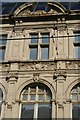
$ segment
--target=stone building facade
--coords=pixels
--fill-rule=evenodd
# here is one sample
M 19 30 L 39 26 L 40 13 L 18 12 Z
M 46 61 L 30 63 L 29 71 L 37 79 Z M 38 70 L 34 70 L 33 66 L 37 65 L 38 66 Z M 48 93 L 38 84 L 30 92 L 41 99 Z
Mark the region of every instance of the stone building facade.
M 2 24 L 0 24 L 0 61 L 1 59 L 0 66 L 0 118 L 39 118 L 49 118 L 47 119 L 56 118 L 80 118 L 80 9 L 73 10 L 65 8 L 65 3 L 52 2 L 42 3 L 5 3 L 2 5 L 4 9 L 2 9 L 3 14 L 0 17 L 0 21 L 2 21 Z M 12 8 L 14 8 L 13 10 L 12 12 Z M 80 4 L 79 1 L 78 5 Z M 9 7 L 11 10 L 10 12 Z

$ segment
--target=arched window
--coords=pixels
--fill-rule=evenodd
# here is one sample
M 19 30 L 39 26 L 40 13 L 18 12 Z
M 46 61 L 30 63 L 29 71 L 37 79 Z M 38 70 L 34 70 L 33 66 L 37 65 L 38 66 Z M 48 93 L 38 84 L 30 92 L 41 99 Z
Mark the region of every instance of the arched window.
M 48 118 L 48 120 L 51 120 L 51 93 L 49 89 L 50 88 L 48 88 L 44 85 L 43 84 L 39 84 L 35 83 L 37 84 L 30 84 L 29 86 L 25 87 L 25 88 L 22 93 L 21 97 L 22 101 L 21 112 L 21 119 L 24 118 L 22 119 L 26 118 L 28 119 L 30 118 L 32 120 L 35 118 L 38 118 L 35 120 L 39 120 L 41 118 Z
M 0 119 L 1 117 L 1 110 L 2 106 L 3 94 L 1 88 L 0 91 Z
M 76 84 L 78 85 L 74 86 L 71 92 L 72 104 L 72 116 L 73 120 L 75 120 L 75 118 L 76 118 L 80 119 L 80 84 Z

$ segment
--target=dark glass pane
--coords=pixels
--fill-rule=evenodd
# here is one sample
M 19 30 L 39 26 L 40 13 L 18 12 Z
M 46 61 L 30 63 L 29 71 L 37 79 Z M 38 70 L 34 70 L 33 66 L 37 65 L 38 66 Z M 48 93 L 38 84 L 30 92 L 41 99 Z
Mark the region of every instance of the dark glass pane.
M 34 34 L 32 35 L 31 36 L 31 43 L 38 43 L 38 35 Z
M 43 47 L 45 48 L 41 48 L 41 59 L 48 59 L 48 47 Z
M 75 58 L 80 58 L 80 47 L 75 47 Z
M 28 119 L 31 118 L 29 119 L 33 120 L 34 112 L 34 105 L 33 104 L 29 104 L 23 103 L 22 105 L 21 114 L 21 118 L 26 118 Z
M 37 48 L 30 48 L 30 59 L 32 60 L 36 60 L 37 58 Z
M 4 60 L 4 58 L 5 50 L 4 49 L 0 49 L 0 60 Z
M 75 120 L 75 118 L 78 118 L 79 120 L 80 116 L 80 104 L 75 104 L 74 106 L 73 104 L 72 112 L 72 116 L 73 120 Z
M 7 36 L 5 34 L 4 36 L 0 36 L 0 45 L 6 45 L 6 40 Z
M 42 43 L 49 43 L 49 34 L 42 34 Z
M 80 42 L 80 34 L 76 34 L 75 37 L 75 42 Z
M 77 100 L 77 94 L 72 94 L 72 100 Z
M 46 103 L 48 104 L 41 104 L 41 102 L 38 106 L 38 120 L 40 120 L 40 118 L 44 118 L 43 119 L 45 118 L 49 120 L 51 120 L 51 104 Z
M 46 96 L 46 100 L 51 100 L 51 95 L 47 94 Z
M 37 98 L 41 101 L 45 100 L 44 99 L 44 95 L 38 95 L 39 98 Z
M 35 100 L 36 96 L 34 95 L 30 95 L 30 100 L 33 101 Z
M 28 95 L 26 94 L 24 94 L 22 100 L 26 100 L 25 101 L 28 99 Z

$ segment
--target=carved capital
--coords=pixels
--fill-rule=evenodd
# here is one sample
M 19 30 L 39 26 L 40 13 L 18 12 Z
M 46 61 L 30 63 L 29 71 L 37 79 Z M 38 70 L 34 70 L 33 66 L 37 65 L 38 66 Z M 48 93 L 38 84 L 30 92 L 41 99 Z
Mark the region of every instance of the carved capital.
M 18 77 L 18 73 L 11 73 L 13 72 L 9 73 L 6 77 L 6 80 L 7 82 L 12 81 L 16 81 L 17 82 Z
M 61 78 L 62 76 L 65 80 L 67 76 L 66 74 L 66 71 L 56 71 L 53 76 L 53 79 L 56 79 L 61 76 Z

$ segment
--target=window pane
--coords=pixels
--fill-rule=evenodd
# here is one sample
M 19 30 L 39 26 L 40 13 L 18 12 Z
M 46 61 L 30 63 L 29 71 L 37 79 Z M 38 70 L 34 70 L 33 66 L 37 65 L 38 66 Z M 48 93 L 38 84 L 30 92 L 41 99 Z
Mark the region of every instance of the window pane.
M 42 34 L 42 43 L 49 43 L 49 34 Z
M 72 100 L 77 100 L 77 94 L 72 94 Z
M 4 49 L 0 49 L 0 60 L 4 60 L 4 58 L 5 50 Z
M 48 47 L 44 47 L 46 48 L 41 48 L 41 59 L 48 59 Z
M 38 35 L 37 34 L 33 34 L 32 36 L 31 34 L 31 43 L 38 43 Z
M 26 100 L 25 101 L 28 99 L 28 95 L 26 94 L 24 94 L 22 100 Z
M 7 36 L 5 35 L 1 36 L 0 37 L 0 45 L 6 45 L 6 40 Z
M 75 118 L 78 118 L 79 120 L 80 116 L 80 104 L 75 104 L 74 106 L 73 104 L 72 113 L 73 120 L 75 120 Z
M 48 93 L 46 96 L 46 100 L 51 100 L 51 97 Z
M 80 47 L 75 47 L 75 58 L 80 58 Z
M 39 95 L 38 97 L 40 98 L 37 98 L 41 101 L 45 100 L 44 99 L 44 95 Z
M 34 105 L 33 104 L 29 104 L 23 103 L 22 106 L 21 114 L 21 118 L 29 118 L 27 119 L 31 118 L 29 119 L 33 120 L 32 117 L 33 119 L 34 111 Z
M 30 59 L 32 60 L 36 60 L 37 58 L 37 48 L 30 48 Z
M 80 34 L 76 34 L 75 37 L 75 42 L 80 42 Z
M 51 104 L 46 103 L 48 104 L 41 104 L 41 102 L 38 106 L 38 119 L 39 120 L 39 118 L 45 118 L 49 120 L 51 119 Z
M 34 95 L 30 95 L 30 99 L 31 101 L 35 100 L 36 96 Z

